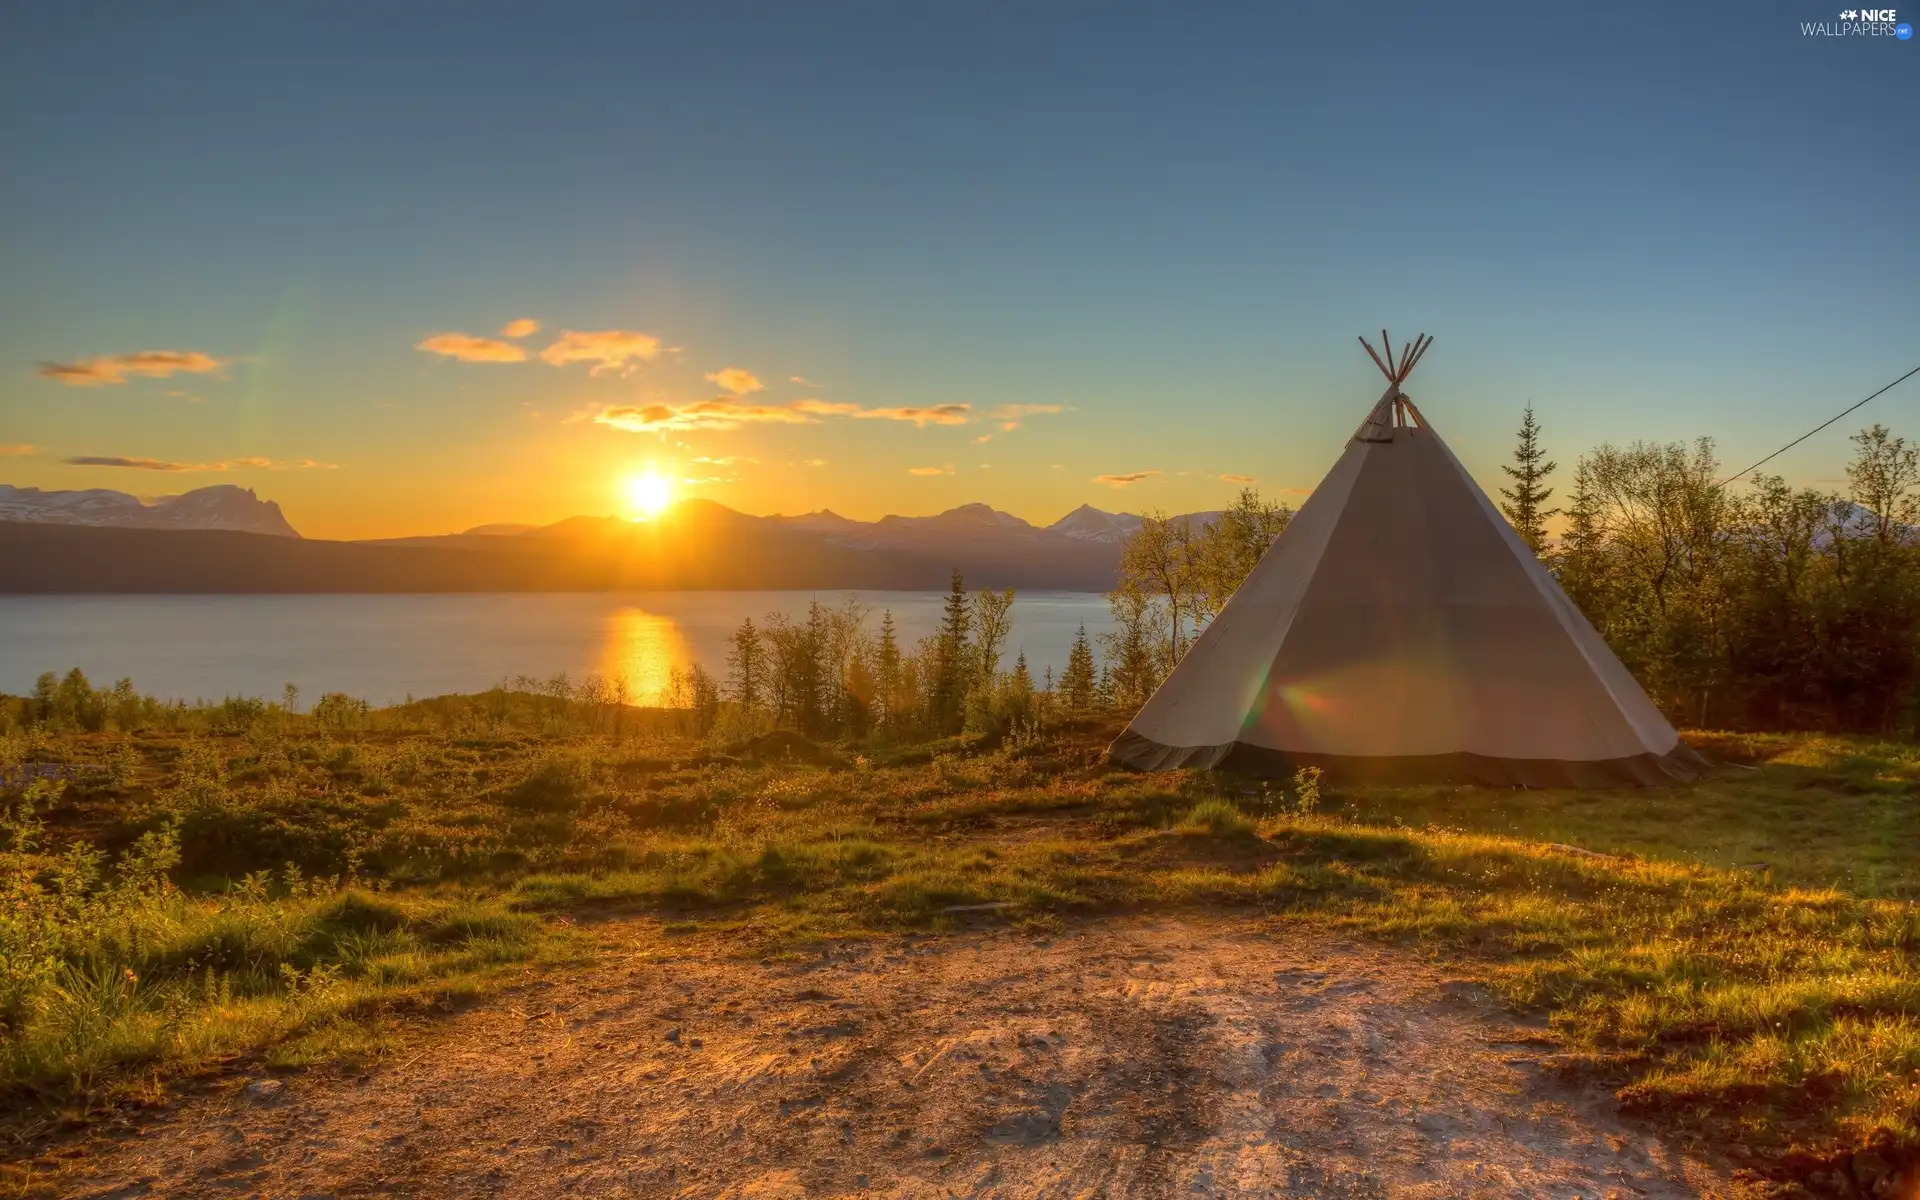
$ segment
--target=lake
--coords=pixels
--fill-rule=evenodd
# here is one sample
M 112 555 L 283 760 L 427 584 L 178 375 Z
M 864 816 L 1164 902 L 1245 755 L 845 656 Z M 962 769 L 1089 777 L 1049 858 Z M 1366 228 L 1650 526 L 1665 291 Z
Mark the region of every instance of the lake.
M 309 705 L 323 693 L 339 691 L 380 705 L 413 697 L 481 691 L 518 675 L 623 678 L 638 703 L 658 701 L 672 669 L 698 662 L 719 678 L 726 674 L 726 638 L 749 616 L 759 625 L 770 611 L 802 617 L 812 599 L 838 605 L 844 593 L 772 592 L 536 593 L 446 595 L 0 596 L 0 691 L 25 694 L 41 672 L 80 667 L 97 686 L 127 676 L 141 692 L 159 697 L 218 700 L 230 695 L 278 698 L 285 683 L 294 682 Z M 1060 674 L 1077 627 L 1084 622 L 1091 636 L 1112 627 L 1104 595 L 1088 593 L 1031 593 L 1018 596 L 1004 663 L 1024 649 L 1036 680 L 1048 666 Z M 903 647 L 936 629 L 944 593 L 878 592 L 859 594 L 871 611 L 866 627 L 877 630 L 883 608 L 892 611 Z

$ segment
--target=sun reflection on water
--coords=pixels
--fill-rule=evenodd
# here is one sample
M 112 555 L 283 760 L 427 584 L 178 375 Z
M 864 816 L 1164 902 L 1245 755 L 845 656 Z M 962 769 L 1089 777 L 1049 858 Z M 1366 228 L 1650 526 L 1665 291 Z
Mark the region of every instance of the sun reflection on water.
M 692 665 L 688 643 L 674 619 L 637 608 L 626 608 L 612 614 L 608 624 L 606 642 L 600 658 L 600 671 L 611 684 L 625 683 L 630 703 L 645 705 L 662 704 L 669 694 L 672 670 Z

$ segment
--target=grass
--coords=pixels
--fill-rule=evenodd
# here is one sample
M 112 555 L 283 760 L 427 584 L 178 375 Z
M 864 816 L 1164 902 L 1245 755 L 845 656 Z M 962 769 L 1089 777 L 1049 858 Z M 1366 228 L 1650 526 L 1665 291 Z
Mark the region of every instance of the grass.
M 113 774 L 29 806 L 3 792 L 1 934 L 38 949 L 0 961 L 3 1089 L 46 1105 L 78 1107 L 163 1091 L 166 1081 L 245 1056 L 291 1066 L 362 1054 L 391 1013 L 482 993 L 525 960 L 574 950 L 553 918 L 591 912 L 648 914 L 680 928 L 730 931 L 755 954 L 823 937 L 954 927 L 954 907 L 1000 902 L 995 918 L 1037 925 L 1137 911 L 1220 911 L 1321 924 L 1442 954 L 1520 1008 L 1549 1014 L 1566 1063 L 1611 1081 L 1628 1107 L 1774 1161 L 1817 1163 L 1870 1144 L 1901 1158 L 1920 1149 L 1920 749 L 1830 737 L 1699 735 L 1699 744 L 1745 766 L 1689 787 L 1619 792 L 1279 787 L 1211 774 L 1126 775 L 1099 763 L 1107 728 L 1070 728 L 997 751 L 951 743 L 932 756 L 849 745 L 819 764 L 766 762 L 660 734 L 453 736 L 426 728 L 362 733 L 271 729 L 218 738 L 69 736 L 36 748 L 49 761 L 117 763 Z

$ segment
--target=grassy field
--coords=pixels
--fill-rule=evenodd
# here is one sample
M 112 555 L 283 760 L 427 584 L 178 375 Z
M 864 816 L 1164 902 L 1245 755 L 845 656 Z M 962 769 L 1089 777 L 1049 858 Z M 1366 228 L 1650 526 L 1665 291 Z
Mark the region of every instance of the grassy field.
M 1284 788 L 1217 774 L 1123 774 L 1100 761 L 1109 726 L 1086 722 L 991 746 L 960 740 L 919 747 L 816 746 L 782 734 L 727 748 L 653 732 L 570 733 L 564 709 L 484 727 L 444 704 L 377 713 L 364 730 L 323 729 L 293 717 L 219 734 L 14 736 L 0 743 L 0 763 L 91 764 L 76 780 L 0 790 L 0 1078 L 18 1133 L 111 1104 L 160 1098 L 179 1080 L 251 1060 L 284 1066 L 382 1055 L 394 1020 L 454 1007 L 534 965 L 593 953 L 584 917 L 635 913 L 733 938 L 742 953 L 774 954 L 816 938 L 952 926 L 955 906 L 999 904 L 989 918 L 1042 927 L 1122 912 L 1247 911 L 1337 927 L 1444 957 L 1521 1008 L 1548 1013 L 1565 1063 L 1617 1086 L 1622 1101 L 1782 1174 L 1808 1173 L 1868 1145 L 1899 1161 L 1920 1147 L 1920 747 L 1824 737 L 1697 735 L 1692 740 L 1732 766 L 1696 786 L 1624 792 Z

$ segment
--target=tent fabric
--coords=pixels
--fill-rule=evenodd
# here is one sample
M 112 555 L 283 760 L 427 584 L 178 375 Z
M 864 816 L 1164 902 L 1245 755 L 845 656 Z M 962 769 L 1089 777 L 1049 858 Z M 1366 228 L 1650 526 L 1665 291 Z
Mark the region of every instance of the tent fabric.
M 1693 778 L 1705 764 L 1676 732 L 1395 383 L 1362 424 L 1342 456 L 1248 578 L 1109 750 L 1111 762 L 1147 770 L 1186 765 L 1277 775 L 1316 765 L 1332 779 L 1543 786 L 1648 785 Z

